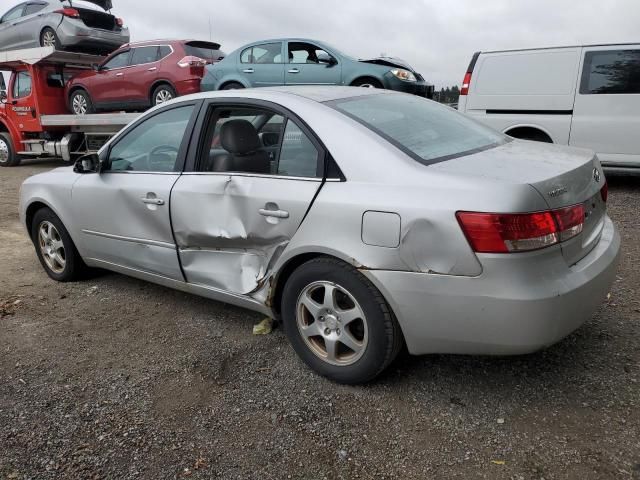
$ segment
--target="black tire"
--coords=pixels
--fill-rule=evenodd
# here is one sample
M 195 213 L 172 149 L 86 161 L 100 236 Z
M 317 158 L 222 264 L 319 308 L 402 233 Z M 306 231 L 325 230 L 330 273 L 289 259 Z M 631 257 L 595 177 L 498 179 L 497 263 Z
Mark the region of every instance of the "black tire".
M 370 88 L 383 89 L 384 87 L 381 82 L 373 78 L 361 78 L 363 79 L 358 79 L 354 81 L 351 85 L 351 86 L 358 87 Z
M 154 89 L 151 96 L 151 103 L 154 108 L 157 105 L 161 104 L 176 98 L 177 96 L 176 90 L 169 84 L 161 84 Z
M 228 90 L 243 89 L 245 88 L 241 83 L 237 82 L 231 82 L 226 84 L 220 89 L 223 90 Z
M 541 131 L 535 130 L 528 130 L 523 132 L 519 132 L 509 133 L 512 137 L 524 140 L 534 141 L 544 143 L 553 143 L 552 139 L 545 133 Z
M 34 244 L 39 261 L 50 278 L 59 282 L 71 282 L 81 279 L 87 272 L 87 268 L 79 254 L 67 230 L 59 218 L 48 208 L 42 208 L 35 213 L 31 227 L 31 237 Z M 46 260 L 45 253 L 49 242 L 52 251 L 54 248 L 57 255 L 65 261 L 61 268 L 55 268 L 55 266 L 60 267 L 61 263 L 54 263 L 48 255 Z M 45 228 L 49 225 L 52 225 L 56 231 L 50 230 L 49 236 L 50 242 L 40 237 L 40 232 L 41 228 Z M 63 250 L 55 249 L 56 244 L 61 242 Z
M 79 89 L 72 92 L 69 98 L 69 111 L 76 115 L 83 115 L 95 113 L 95 109 L 93 105 L 92 101 L 88 93 L 85 90 Z
M 320 257 L 301 265 L 288 279 L 284 290 L 281 309 L 284 329 L 295 351 L 310 368 L 319 374 L 339 383 L 356 384 L 367 382 L 379 375 L 396 357 L 403 345 L 403 337 L 399 326 L 384 298 L 374 285 L 352 266 L 332 258 Z M 355 306 L 363 312 L 363 318 L 357 321 L 367 325 L 363 329 L 367 330 L 365 346 L 352 364 L 336 365 L 321 357 L 318 352 L 304 337 L 299 326 L 298 301 L 303 293 L 323 283 L 339 287 L 339 291 L 348 293 L 355 301 Z M 340 327 L 344 330 L 350 328 L 344 322 L 340 323 L 340 316 L 346 311 L 338 309 L 333 312 L 328 312 L 334 316 L 331 320 L 335 333 L 325 326 L 329 326 L 329 317 L 320 316 L 324 323 L 319 323 L 318 328 L 326 332 L 341 334 Z M 316 335 L 313 340 L 316 344 L 328 346 L 325 340 Z M 344 343 L 335 349 L 344 348 Z
M 61 46 L 60 41 L 55 31 L 51 27 L 47 27 L 42 30 L 40 37 L 40 47 L 53 46 L 57 50 L 62 50 Z
M 4 132 L 0 132 L 0 167 L 11 167 L 19 165 L 21 160 L 17 154 L 13 145 L 11 137 L 8 133 Z

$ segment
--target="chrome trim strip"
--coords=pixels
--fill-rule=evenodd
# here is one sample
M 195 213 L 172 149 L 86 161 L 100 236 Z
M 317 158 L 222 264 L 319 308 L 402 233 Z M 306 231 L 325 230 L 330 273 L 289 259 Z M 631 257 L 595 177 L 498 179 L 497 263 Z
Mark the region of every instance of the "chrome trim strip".
M 319 183 L 322 182 L 322 178 L 312 177 L 299 177 L 285 176 L 274 174 L 259 174 L 236 172 L 185 172 L 181 175 L 196 176 L 211 176 L 234 177 L 252 177 L 257 178 L 280 179 L 290 180 L 309 181 L 315 182 Z
M 88 235 L 90 235 L 109 239 L 127 242 L 153 246 L 175 250 L 176 248 L 175 244 L 152 240 L 142 239 L 111 234 L 83 229 L 82 232 Z

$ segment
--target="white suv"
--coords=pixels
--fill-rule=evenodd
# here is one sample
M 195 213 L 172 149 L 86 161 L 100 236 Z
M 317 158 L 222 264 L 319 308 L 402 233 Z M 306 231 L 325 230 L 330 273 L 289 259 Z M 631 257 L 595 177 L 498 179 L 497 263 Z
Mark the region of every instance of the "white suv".
M 474 55 L 464 78 L 459 104 L 459 110 L 513 137 L 588 148 L 596 151 L 604 167 L 619 173 L 640 173 L 640 44 L 617 44 L 486 52 L 479 52 Z

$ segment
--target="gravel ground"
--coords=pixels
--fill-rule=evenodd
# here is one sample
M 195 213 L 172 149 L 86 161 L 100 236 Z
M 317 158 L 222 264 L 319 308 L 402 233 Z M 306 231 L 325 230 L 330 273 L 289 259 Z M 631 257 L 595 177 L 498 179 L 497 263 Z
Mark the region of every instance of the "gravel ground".
M 252 337 L 252 325 L 262 319 L 250 312 L 109 273 L 84 283 L 61 285 L 47 279 L 17 218 L 17 194 L 21 180 L 56 164 L 34 163 L 0 171 L 0 462 L 0 478 L 220 478 L 231 479 L 446 478 L 535 479 L 640 479 L 640 218 L 640 179 L 611 179 L 610 211 L 623 236 L 624 252 L 618 278 L 607 302 L 583 328 L 560 344 L 536 355 L 507 359 L 452 356 L 402 357 L 375 383 L 364 387 L 337 386 L 311 373 L 295 356 L 281 330 L 265 337 Z

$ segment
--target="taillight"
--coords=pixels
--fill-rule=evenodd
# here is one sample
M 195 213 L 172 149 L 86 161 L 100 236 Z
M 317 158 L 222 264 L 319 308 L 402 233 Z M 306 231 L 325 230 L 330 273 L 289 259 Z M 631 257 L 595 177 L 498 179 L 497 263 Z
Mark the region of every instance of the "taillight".
M 604 185 L 600 191 L 601 196 L 602 200 L 606 203 L 608 200 L 608 183 L 605 179 L 605 181 Z
M 201 58 L 193 56 L 187 56 L 178 62 L 178 66 L 182 68 L 195 67 L 204 67 L 207 63 L 207 61 Z
M 464 77 L 462 87 L 460 91 L 460 95 L 468 95 L 470 85 L 472 76 L 472 72 L 467 72 Z
M 461 227 L 474 251 L 478 253 L 509 253 L 535 250 L 551 246 L 569 240 L 582 232 L 585 218 L 585 212 L 582 204 L 551 211 L 518 214 L 506 214 L 467 212 L 458 212 L 456 216 Z
M 65 8 L 57 10 L 56 9 L 55 13 L 59 13 L 65 16 L 73 18 L 80 18 L 80 14 L 78 10 L 74 8 Z
M 124 22 L 122 18 L 116 18 L 116 24 L 117 26 L 122 28 L 124 26 Z

